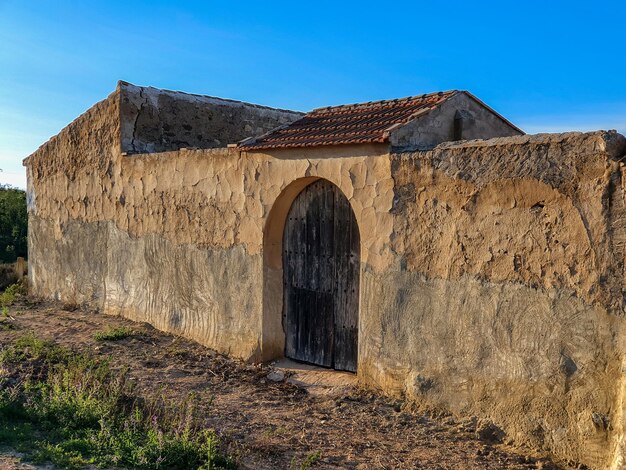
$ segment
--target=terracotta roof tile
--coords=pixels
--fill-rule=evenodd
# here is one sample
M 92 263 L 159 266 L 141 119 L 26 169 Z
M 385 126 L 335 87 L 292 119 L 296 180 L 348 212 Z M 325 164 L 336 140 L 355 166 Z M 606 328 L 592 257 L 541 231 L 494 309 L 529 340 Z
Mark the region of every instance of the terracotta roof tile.
M 272 131 L 264 135 L 244 140 L 238 146 L 244 149 L 265 149 L 345 144 L 382 143 L 387 141 L 391 128 L 404 124 L 421 114 L 429 111 L 454 95 L 458 91 L 448 91 L 398 99 L 320 108 L 313 110 L 295 122 Z

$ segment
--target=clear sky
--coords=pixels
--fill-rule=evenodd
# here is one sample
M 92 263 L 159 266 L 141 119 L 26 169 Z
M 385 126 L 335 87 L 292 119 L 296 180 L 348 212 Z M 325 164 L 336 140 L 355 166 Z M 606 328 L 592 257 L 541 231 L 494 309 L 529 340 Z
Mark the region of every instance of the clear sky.
M 455 0 L 422 2 L 308 1 L 303 2 L 239 1 L 50 1 L 0 0 L 0 169 L 0 182 L 24 187 L 25 181 L 21 160 L 85 110 L 114 90 L 117 80 L 300 110 L 324 106 L 407 96 L 448 89 L 468 89 L 529 133 L 571 130 L 616 129 L 626 134 L 626 1 L 576 1 L 472 2 Z

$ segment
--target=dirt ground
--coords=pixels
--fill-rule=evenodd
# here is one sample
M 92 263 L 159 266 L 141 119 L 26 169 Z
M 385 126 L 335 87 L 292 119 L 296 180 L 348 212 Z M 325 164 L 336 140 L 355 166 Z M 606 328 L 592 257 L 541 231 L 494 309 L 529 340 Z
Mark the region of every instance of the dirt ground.
M 114 366 L 127 367 L 139 393 L 146 396 L 157 393 L 181 401 L 192 392 L 198 397 L 207 426 L 216 429 L 229 453 L 237 457 L 242 469 L 299 469 L 309 456 L 319 455 L 310 468 L 329 469 L 544 469 L 561 468 L 544 457 L 480 439 L 473 420 L 456 420 L 450 417 L 435 417 L 412 411 L 401 403 L 358 388 L 355 384 L 334 393 L 314 393 L 285 379 L 269 365 L 251 365 L 229 359 L 191 341 L 160 332 L 148 325 L 90 311 L 48 302 L 22 303 L 11 308 L 10 328 L 0 328 L 0 348 L 32 330 L 40 338 L 53 340 L 65 346 L 103 356 L 111 356 Z M 130 326 L 136 334 L 116 342 L 95 341 L 94 334 L 107 327 Z M 15 457 L 8 455 L 0 456 L 0 468 L 22 468 Z

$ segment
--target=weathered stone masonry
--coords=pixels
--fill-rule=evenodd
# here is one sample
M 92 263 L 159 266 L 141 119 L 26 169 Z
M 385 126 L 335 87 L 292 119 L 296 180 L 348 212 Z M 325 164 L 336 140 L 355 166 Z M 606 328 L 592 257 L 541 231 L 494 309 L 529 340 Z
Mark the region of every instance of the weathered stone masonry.
M 120 314 L 193 339 L 218 350 L 249 360 L 267 360 L 283 355 L 281 236 L 285 215 L 294 197 L 310 182 L 323 177 L 338 186 L 350 202 L 361 231 L 361 285 L 358 374 L 364 384 L 409 397 L 419 403 L 494 421 L 512 441 L 550 450 L 555 456 L 599 468 L 623 466 L 624 441 L 624 243 L 626 236 L 622 158 L 626 152 L 626 139 L 613 132 L 509 137 L 441 144 L 430 150 L 390 153 L 388 145 L 377 144 L 248 151 L 222 146 L 294 121 L 300 114 L 211 98 L 183 96 L 122 84 L 110 97 L 94 106 L 27 159 L 31 288 L 36 295 L 91 305 L 111 314 Z

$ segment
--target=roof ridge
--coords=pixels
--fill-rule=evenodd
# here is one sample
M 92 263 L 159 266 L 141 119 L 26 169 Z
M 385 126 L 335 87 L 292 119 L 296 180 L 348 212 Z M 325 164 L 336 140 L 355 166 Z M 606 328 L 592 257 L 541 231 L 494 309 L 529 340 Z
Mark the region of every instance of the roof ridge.
M 315 108 L 307 113 L 308 114 L 321 111 L 342 109 L 343 108 L 347 109 L 357 107 L 374 106 L 383 103 L 397 103 L 403 101 L 408 101 L 428 98 L 436 95 L 443 96 L 451 96 L 464 90 L 453 89 L 444 91 L 432 92 L 419 95 L 414 95 L 398 98 L 377 100 L 371 101 L 329 106 Z
M 159 93 L 176 94 L 192 97 L 210 99 L 232 104 L 240 104 L 255 108 L 271 110 L 277 111 L 288 112 L 296 114 L 305 115 L 306 112 L 299 111 L 259 104 L 241 100 L 220 97 L 206 94 L 194 93 L 178 90 L 173 90 L 165 88 L 161 88 L 149 85 L 138 85 L 122 80 L 118 80 L 117 88 L 125 87 L 130 88 L 140 88 L 144 90 L 152 90 Z

